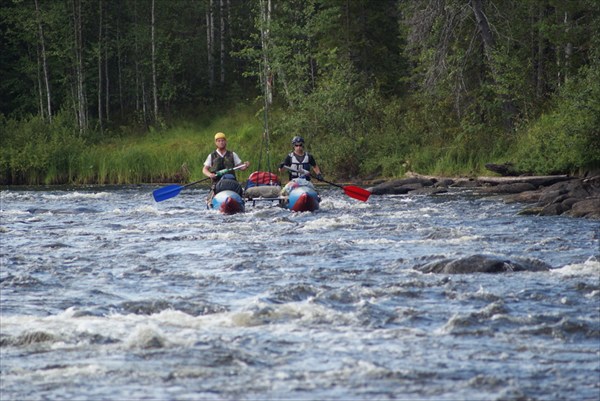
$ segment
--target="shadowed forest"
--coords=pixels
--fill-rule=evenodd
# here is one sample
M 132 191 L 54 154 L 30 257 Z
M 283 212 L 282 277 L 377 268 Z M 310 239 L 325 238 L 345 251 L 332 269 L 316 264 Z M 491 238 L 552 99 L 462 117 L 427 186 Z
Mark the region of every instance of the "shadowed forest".
M 214 146 L 213 135 L 220 130 L 228 135 L 229 148 L 253 164 L 245 174 L 258 169 L 272 171 L 290 149 L 290 139 L 301 134 L 327 177 L 346 180 L 401 176 L 408 171 L 442 175 L 474 175 L 484 172 L 486 163 L 511 163 L 515 171 L 540 174 L 561 173 L 581 174 L 600 167 L 600 2 L 589 0 L 171 0 L 0 0 L 0 183 L 4 185 L 75 184 L 125 184 L 188 181 L 202 177 L 202 163 Z

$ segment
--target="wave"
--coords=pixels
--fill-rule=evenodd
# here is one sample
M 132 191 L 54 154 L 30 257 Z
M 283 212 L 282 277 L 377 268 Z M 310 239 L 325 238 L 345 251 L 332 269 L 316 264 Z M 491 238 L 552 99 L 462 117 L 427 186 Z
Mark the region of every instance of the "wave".
M 564 276 L 592 276 L 598 279 L 600 278 L 600 262 L 594 255 L 585 261 L 581 263 L 577 263 L 569 264 L 551 271 L 552 274 Z

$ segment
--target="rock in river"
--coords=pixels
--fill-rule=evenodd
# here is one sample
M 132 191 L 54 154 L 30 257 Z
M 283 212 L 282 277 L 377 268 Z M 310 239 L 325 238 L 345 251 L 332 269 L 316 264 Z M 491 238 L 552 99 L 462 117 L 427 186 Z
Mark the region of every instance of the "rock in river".
M 426 273 L 458 274 L 479 273 L 498 273 L 509 272 L 532 271 L 549 271 L 552 267 L 541 261 L 533 259 L 524 259 L 508 260 L 510 259 L 489 255 L 477 254 L 471 256 L 455 259 L 448 258 L 412 267 L 416 270 Z

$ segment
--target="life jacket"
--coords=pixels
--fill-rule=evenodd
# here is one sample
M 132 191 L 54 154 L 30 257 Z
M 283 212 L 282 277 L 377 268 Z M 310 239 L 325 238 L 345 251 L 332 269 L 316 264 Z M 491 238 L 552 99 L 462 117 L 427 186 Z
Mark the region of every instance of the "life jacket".
M 212 165 L 210 169 L 211 172 L 215 173 L 218 171 L 225 169 L 231 169 L 235 167 L 235 164 L 233 154 L 231 151 L 227 150 L 224 156 L 221 156 L 216 150 L 212 152 L 211 157 Z M 233 171 L 227 174 L 231 174 L 235 177 L 235 172 Z
M 308 172 L 309 172 L 311 167 L 309 161 L 310 159 L 308 153 L 305 153 L 301 161 L 297 159 L 297 155 L 293 152 L 289 154 L 291 161 L 291 168 L 295 170 L 300 170 L 300 168 Z M 289 170 L 289 174 L 290 180 L 297 178 L 305 178 L 310 180 L 310 175 L 306 175 L 298 173 L 294 171 Z

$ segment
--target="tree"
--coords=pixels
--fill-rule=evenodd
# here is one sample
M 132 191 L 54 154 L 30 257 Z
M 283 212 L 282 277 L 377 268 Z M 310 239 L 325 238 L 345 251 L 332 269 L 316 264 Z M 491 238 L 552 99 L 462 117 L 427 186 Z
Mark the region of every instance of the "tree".
M 72 0 L 72 18 L 74 62 L 74 69 L 75 73 L 74 82 L 75 104 L 75 109 L 80 135 L 86 133 L 88 128 L 88 121 L 87 98 L 85 90 L 84 61 L 84 48 L 82 22 L 82 5 L 81 0 Z
M 103 14 L 102 9 L 102 0 L 98 0 L 98 33 L 97 56 L 98 80 L 97 99 L 98 119 L 100 132 L 103 132 L 103 123 L 102 100 L 102 92 L 103 84 L 102 80 L 103 76 L 102 71 L 102 55 L 103 45 L 102 47 L 103 39 L 103 23 L 102 18 Z
M 43 27 L 40 9 L 38 2 L 38 0 L 35 0 L 35 4 L 36 14 L 38 26 L 39 42 L 39 46 L 41 51 L 41 62 L 43 69 L 43 81 L 45 86 L 46 100 L 46 105 L 47 117 L 50 123 L 52 120 L 52 113 L 50 83 L 46 49 Z M 40 101 L 43 96 L 43 92 L 40 92 Z

